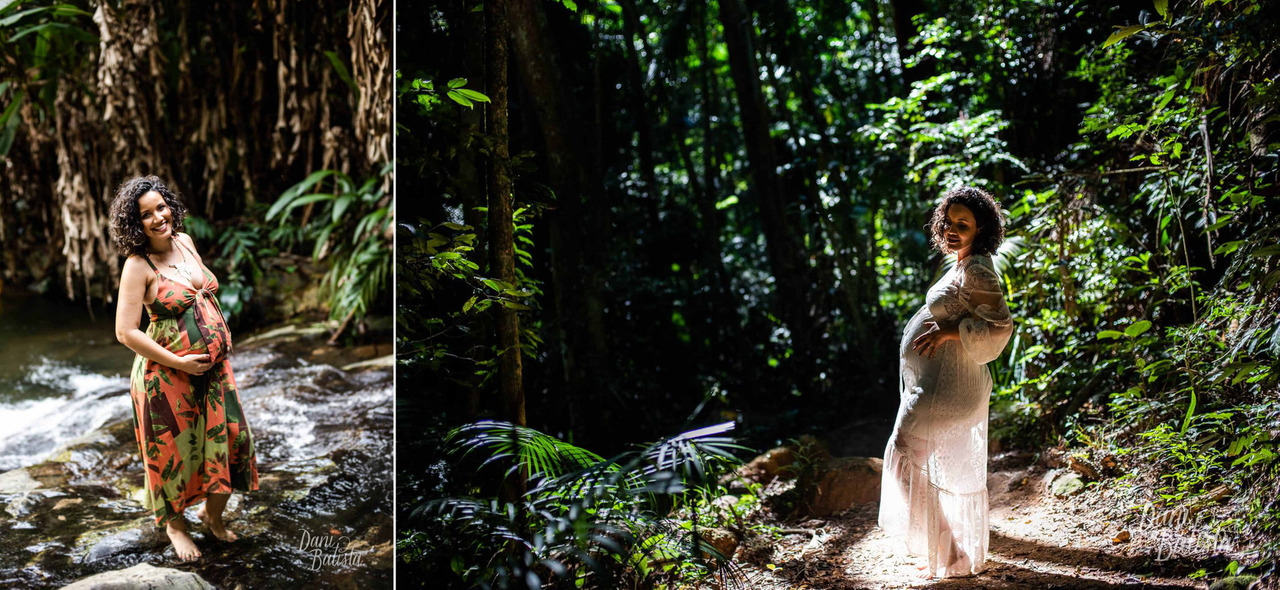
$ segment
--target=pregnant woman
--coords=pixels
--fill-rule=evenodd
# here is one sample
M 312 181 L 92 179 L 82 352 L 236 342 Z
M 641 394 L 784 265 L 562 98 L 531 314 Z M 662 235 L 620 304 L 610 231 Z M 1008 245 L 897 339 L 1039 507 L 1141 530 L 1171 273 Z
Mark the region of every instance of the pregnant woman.
M 110 208 L 110 234 L 120 254 L 126 257 L 120 282 L 116 324 L 117 339 L 137 354 L 131 372 L 131 393 L 136 437 L 145 467 L 144 506 L 153 513 L 157 523 L 165 525 L 178 557 L 185 562 L 201 556 L 188 532 L 183 510 L 202 499 L 207 501 L 196 515 L 217 539 L 234 542 L 236 535 L 224 528 L 222 514 L 233 490 L 250 491 L 259 488 L 253 437 L 241 409 L 230 364 L 231 339 L 216 297 L 218 285 L 215 277 L 203 264 L 190 237 L 181 231 L 185 210 L 177 195 L 155 176 L 134 178 L 121 186 Z M 140 312 L 145 309 L 151 321 L 145 334 L 139 328 Z
M 922 559 L 922 577 L 968 576 L 982 572 L 988 547 L 988 504 L 986 481 L 988 404 L 993 382 L 986 364 L 999 356 L 1012 333 L 1012 322 L 991 257 L 1003 239 L 1003 226 L 998 206 L 988 193 L 970 186 L 947 191 L 935 210 L 931 224 L 933 245 L 942 252 L 956 254 L 956 264 L 927 292 L 925 304 L 909 321 L 900 344 L 901 402 L 892 434 L 885 450 L 879 525 L 890 533 L 905 537 L 908 553 Z

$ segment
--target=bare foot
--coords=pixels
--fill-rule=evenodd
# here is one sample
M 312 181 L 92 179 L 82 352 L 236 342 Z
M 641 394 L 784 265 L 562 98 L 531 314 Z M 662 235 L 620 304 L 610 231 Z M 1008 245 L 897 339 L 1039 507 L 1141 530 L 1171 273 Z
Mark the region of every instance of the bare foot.
M 917 571 L 914 576 L 919 579 L 928 580 L 933 578 L 932 572 L 927 562 L 925 562 L 914 566 Z
M 180 517 L 167 523 L 166 530 L 167 534 L 173 545 L 178 558 L 182 561 L 190 561 L 198 558 L 202 555 L 188 534 L 185 521 Z
M 215 519 L 206 511 L 203 506 L 196 512 L 197 516 L 209 529 L 212 534 L 217 538 L 226 542 L 235 542 L 239 537 L 233 532 L 225 529 L 224 524 L 220 518 Z

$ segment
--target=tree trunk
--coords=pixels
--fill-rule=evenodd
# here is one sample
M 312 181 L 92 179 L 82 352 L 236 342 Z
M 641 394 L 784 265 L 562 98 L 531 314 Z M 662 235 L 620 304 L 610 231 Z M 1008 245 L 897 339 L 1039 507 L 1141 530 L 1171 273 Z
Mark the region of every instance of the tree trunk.
M 507 29 L 506 12 L 501 0 L 486 0 L 485 11 L 489 26 L 487 84 L 491 102 L 486 109 L 486 121 L 492 141 L 488 170 L 489 184 L 488 218 L 490 234 L 489 249 L 491 274 L 501 281 L 516 284 L 512 210 L 512 184 L 509 174 L 507 91 Z M 499 400 L 503 419 L 521 425 L 526 424 L 519 336 L 519 322 L 516 310 L 504 305 L 497 305 L 497 332 L 499 353 L 498 374 Z
M 551 187 L 557 192 L 556 207 L 547 213 L 547 224 L 550 235 L 556 329 L 561 332 L 563 363 L 569 396 L 577 400 L 576 407 L 598 407 L 602 416 L 598 421 L 573 420 L 584 426 L 609 423 L 608 407 L 595 403 L 608 386 L 600 376 L 608 348 L 604 326 L 601 287 L 590 258 L 601 254 L 585 252 L 584 244 L 603 243 L 587 239 L 589 235 L 603 234 L 609 226 L 606 209 L 591 189 L 599 189 L 591 183 L 587 168 L 581 164 L 588 160 L 571 138 L 582 136 L 572 132 L 573 123 L 557 58 L 548 38 L 545 12 L 536 0 L 509 0 L 510 31 L 520 66 L 521 78 L 534 106 L 545 144 Z M 594 197 L 589 219 L 583 203 L 583 196 Z
M 800 361 L 800 374 L 809 374 L 812 347 L 817 333 L 813 325 L 811 293 L 813 287 L 803 246 L 796 238 L 792 220 L 777 171 L 779 162 L 774 143 L 770 135 L 771 121 L 761 89 L 755 51 L 751 41 L 751 19 L 746 13 L 741 0 L 722 0 L 719 5 L 729 52 L 730 67 L 741 116 L 744 136 L 754 182 L 755 202 L 766 241 L 766 250 L 773 273 L 777 281 L 776 308 L 790 330 L 794 348 Z M 808 387 L 802 383 L 802 391 Z
M 453 179 L 456 186 L 455 192 L 462 201 L 464 224 L 472 227 L 477 239 L 474 245 L 475 258 L 482 267 L 481 272 L 487 276 L 491 275 L 488 262 L 488 237 L 486 215 L 482 209 L 487 206 L 488 178 L 481 173 L 488 170 L 491 165 L 476 149 L 465 149 L 458 152 L 458 167 Z M 486 54 L 487 34 L 485 24 L 486 14 L 466 11 L 464 26 L 469 32 L 463 43 L 464 63 L 473 68 L 469 73 L 469 78 L 485 85 L 484 92 L 489 95 L 492 91 L 487 85 L 493 82 L 486 72 Z M 489 109 L 460 109 L 461 135 L 465 137 L 479 137 Z M 467 411 L 470 419 L 477 419 L 483 411 L 481 375 L 474 373 L 470 376 L 471 385 L 468 390 Z M 480 329 L 472 332 L 468 337 L 468 349 L 484 349 L 492 345 L 492 330 Z
M 912 42 L 918 32 L 912 20 L 913 16 L 925 13 L 925 8 L 923 0 L 890 0 L 893 11 L 893 23 L 898 51 L 903 67 L 903 82 L 908 87 L 915 82 L 926 79 L 935 75 L 935 60 L 931 57 L 926 57 L 915 67 L 909 68 L 905 66 L 906 61 L 918 52 L 918 43 Z
M 718 78 L 710 61 L 708 46 L 708 23 L 706 4 L 698 4 L 698 15 L 693 28 L 698 31 L 697 48 L 700 66 L 698 78 L 701 84 L 701 124 L 703 132 L 703 191 L 697 198 L 702 221 L 700 234 L 704 240 L 704 249 L 713 249 L 707 262 L 714 275 L 714 283 L 723 301 L 729 302 L 734 300 L 727 270 L 723 262 L 721 238 L 723 229 L 722 215 L 715 205 L 719 196 L 720 163 L 718 159 L 719 147 L 716 143 L 711 120 L 714 105 L 720 104 L 717 83 Z M 693 169 L 688 171 L 693 178 Z

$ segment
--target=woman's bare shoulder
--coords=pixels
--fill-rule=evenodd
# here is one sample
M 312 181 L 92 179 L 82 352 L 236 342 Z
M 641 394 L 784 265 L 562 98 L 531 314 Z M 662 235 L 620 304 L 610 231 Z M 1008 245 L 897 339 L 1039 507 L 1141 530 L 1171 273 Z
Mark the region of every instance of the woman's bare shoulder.
M 146 260 L 141 256 L 137 254 L 131 254 L 125 259 L 121 273 L 122 279 L 135 279 L 150 280 L 151 273 L 151 269 Z
M 137 266 L 146 266 L 146 263 L 142 256 L 135 253 L 128 256 L 125 260 L 123 268 L 126 270 Z
M 182 243 L 194 253 L 200 255 L 195 245 L 193 238 L 188 234 L 184 232 L 178 232 L 176 235 L 178 239 L 182 241 Z

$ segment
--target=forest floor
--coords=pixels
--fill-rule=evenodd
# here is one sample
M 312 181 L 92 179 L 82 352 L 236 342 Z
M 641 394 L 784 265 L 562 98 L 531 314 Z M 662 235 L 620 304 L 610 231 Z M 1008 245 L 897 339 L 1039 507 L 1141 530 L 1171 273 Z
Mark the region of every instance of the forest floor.
M 1105 481 L 1087 487 L 1071 497 L 1057 497 L 1049 491 L 1049 481 L 1064 470 L 1051 468 L 1030 452 L 1007 452 L 990 455 L 988 486 L 990 506 L 990 542 L 985 571 L 973 577 L 927 580 L 919 576 L 920 559 L 909 556 L 901 539 L 892 537 L 877 527 L 878 502 L 861 503 L 834 517 L 782 521 L 766 509 L 750 517 L 755 530 L 784 530 L 781 540 L 774 534 L 749 534 L 737 552 L 738 581 L 750 589 L 818 589 L 909 588 L 990 589 L 1207 588 L 1212 579 L 1190 577 L 1200 570 L 1217 574 L 1234 555 L 1214 547 L 1216 541 L 1196 527 L 1179 527 L 1134 513 L 1132 493 Z M 781 493 L 778 488 L 795 484 L 778 480 L 766 487 L 763 496 Z

